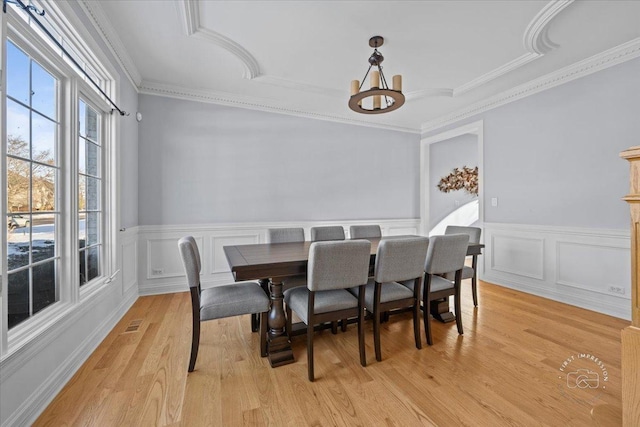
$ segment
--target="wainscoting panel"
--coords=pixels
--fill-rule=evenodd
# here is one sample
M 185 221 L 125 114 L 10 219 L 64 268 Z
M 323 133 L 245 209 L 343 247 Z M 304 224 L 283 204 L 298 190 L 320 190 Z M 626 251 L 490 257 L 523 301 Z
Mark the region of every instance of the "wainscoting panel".
M 123 237 L 121 243 L 121 260 L 123 293 L 127 293 L 132 288 L 136 286 L 138 282 L 138 250 L 137 233 L 130 233 Z
M 491 253 L 491 270 L 500 271 L 539 280 L 544 280 L 544 239 L 521 236 L 511 236 L 503 234 L 491 234 L 491 246 L 493 249 Z
M 261 233 L 251 233 L 253 234 L 244 235 L 240 234 L 225 236 L 212 236 L 210 240 L 211 246 L 212 259 L 210 263 L 213 267 L 210 274 L 229 273 L 229 267 L 223 248 L 224 246 L 233 245 L 244 245 L 257 244 L 261 242 Z
M 625 230 L 587 229 L 511 224 L 484 223 L 485 250 L 481 260 L 484 264 L 484 271 L 480 268 L 480 277 L 486 281 L 621 318 L 630 319 L 630 234 Z
M 628 300 L 629 286 L 630 257 L 629 250 L 624 248 L 608 246 L 571 243 L 562 241 L 557 243 L 557 277 L 556 282 L 561 285 L 588 290 L 607 295 L 614 294 L 613 287 L 617 291 L 614 295 Z M 585 263 L 584 260 L 594 260 L 598 259 L 598 263 Z
M 138 226 L 139 270 L 139 295 L 146 295 L 187 291 L 186 281 L 177 245 L 179 238 L 186 235 L 193 235 L 197 242 L 203 263 L 201 280 L 203 287 L 207 287 L 225 284 L 234 281 L 223 250 L 224 246 L 262 243 L 266 241 L 266 236 L 268 228 L 297 227 L 304 228 L 307 241 L 310 237 L 310 228 L 314 226 L 340 225 L 344 227 L 346 236 L 351 225 L 379 224 L 384 235 L 416 234 L 419 226 L 419 219 L 402 219 L 398 220 L 376 220 L 269 223 L 218 224 L 163 226 Z

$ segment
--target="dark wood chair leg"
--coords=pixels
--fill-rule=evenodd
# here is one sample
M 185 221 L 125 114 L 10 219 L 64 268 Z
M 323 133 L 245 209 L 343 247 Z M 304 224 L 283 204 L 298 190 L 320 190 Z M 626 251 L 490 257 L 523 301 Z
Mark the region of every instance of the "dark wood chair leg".
M 259 314 L 255 313 L 253 313 L 249 316 L 251 316 L 251 328 L 252 332 L 257 332 L 259 328 Z
M 415 343 L 418 350 L 422 348 L 420 332 L 420 321 L 419 323 L 420 315 L 420 303 L 418 299 L 414 304 L 413 311 L 413 317 L 414 331 Z
M 422 281 L 422 277 L 415 279 L 414 284 L 414 297 L 413 314 L 414 332 L 414 336 L 417 349 L 421 349 L 422 348 L 420 332 L 420 293 Z
M 188 372 L 193 372 L 194 370 L 199 348 L 200 328 L 200 322 L 198 317 L 197 321 L 194 320 L 192 330 L 192 342 L 190 360 L 189 365 Z
M 337 321 L 333 321 L 332 320 L 331 325 L 332 334 L 337 334 L 338 328 L 338 323 Z
M 380 330 L 380 326 L 382 313 L 380 313 L 380 306 L 381 284 L 375 282 L 374 304 L 374 308 L 373 312 L 374 320 L 374 343 L 376 359 L 377 361 L 381 361 L 381 357 Z
M 314 370 L 313 359 L 314 361 L 313 352 L 313 344 L 314 326 L 310 319 L 308 326 L 307 327 L 307 345 L 308 367 L 308 377 L 309 381 L 314 382 Z
M 456 273 L 456 277 L 454 286 L 455 288 L 454 301 L 456 321 L 458 332 L 461 336 L 463 333 L 461 310 L 461 300 L 460 295 L 461 279 L 461 275 L 462 271 L 459 269 Z
M 472 293 L 474 305 L 476 307 L 478 306 L 477 289 L 477 257 L 475 254 L 472 258 L 472 267 L 474 271 L 474 273 L 472 279 Z
M 433 345 L 431 330 L 430 313 L 430 288 L 431 276 L 427 273 L 424 288 L 423 303 L 424 319 L 425 333 L 427 340 L 428 345 Z
M 346 332 L 347 330 L 347 320 L 349 319 L 342 319 L 341 322 L 341 328 L 342 332 Z
M 269 312 L 264 312 L 259 314 L 260 318 L 259 319 L 260 346 L 261 356 L 264 357 L 268 356 L 267 351 L 267 313 Z
M 366 360 L 364 332 L 364 301 L 365 287 L 361 285 L 359 295 L 359 304 L 358 327 L 358 334 L 359 346 L 360 360 L 361 366 L 366 367 Z M 343 322 L 346 323 L 346 319 L 343 319 Z
M 192 342 L 190 360 L 188 369 L 188 373 L 194 370 L 199 348 L 200 330 L 200 285 L 196 287 L 191 287 L 190 292 L 192 304 Z

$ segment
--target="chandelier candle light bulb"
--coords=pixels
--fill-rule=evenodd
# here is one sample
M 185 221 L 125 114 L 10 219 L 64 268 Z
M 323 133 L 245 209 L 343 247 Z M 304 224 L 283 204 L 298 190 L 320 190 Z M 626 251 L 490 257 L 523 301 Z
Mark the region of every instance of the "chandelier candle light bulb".
M 372 71 L 371 74 L 371 78 L 370 83 L 371 89 L 379 89 L 380 85 L 380 75 L 379 71 Z M 374 95 L 373 98 L 373 108 L 376 109 L 380 109 L 381 107 L 381 96 L 379 95 Z

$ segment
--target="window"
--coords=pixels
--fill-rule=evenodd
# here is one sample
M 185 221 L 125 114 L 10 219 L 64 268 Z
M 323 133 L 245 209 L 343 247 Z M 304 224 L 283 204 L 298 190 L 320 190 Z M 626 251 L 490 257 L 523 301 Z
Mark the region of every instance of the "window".
M 7 225 L 8 327 L 12 327 L 57 301 L 59 285 L 56 273 L 59 261 L 56 251 L 56 233 L 59 215 L 57 208 L 58 190 L 57 186 L 59 171 L 57 156 L 58 137 L 60 124 L 57 119 L 58 92 L 59 82 L 53 75 L 10 41 L 6 44 L 7 60 L 7 145 L 6 149 Z
M 1 160 L 6 167 L 0 171 L 0 209 L 5 213 L 6 227 L 1 233 L 4 260 L 1 271 L 3 307 L 8 309 L 0 311 L 0 357 L 13 347 L 20 348 L 21 344 L 37 337 L 44 328 L 48 328 L 110 284 L 110 279 L 117 270 L 114 245 L 115 240 L 116 218 L 105 213 L 115 211 L 114 140 L 115 131 L 110 106 L 82 75 L 19 9 L 7 6 L 6 23 L 0 44 L 6 67 L 1 76 L 6 79 L 2 94 L 3 123 Z M 68 6 L 54 2 L 46 2 L 48 25 L 55 27 L 55 36 L 76 55 L 75 59 L 92 75 L 106 93 L 115 93 L 114 70 L 105 68 L 69 25 L 60 9 Z
M 100 120 L 98 112 L 81 99 L 79 103 L 78 171 L 78 202 L 80 286 L 84 285 L 100 275 L 101 266 L 100 257 L 102 243 L 101 232 L 102 203 L 101 199 L 102 189 L 101 168 L 102 151 L 100 133 Z

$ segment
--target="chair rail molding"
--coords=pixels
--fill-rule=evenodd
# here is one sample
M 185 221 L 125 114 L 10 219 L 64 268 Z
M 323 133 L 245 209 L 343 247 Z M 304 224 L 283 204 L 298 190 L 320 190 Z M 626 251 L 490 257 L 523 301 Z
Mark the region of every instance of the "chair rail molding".
M 502 286 L 519 290 L 561 302 L 621 318 L 629 319 L 631 315 L 629 305 L 631 290 L 629 285 L 630 233 L 626 230 L 618 230 L 515 224 L 489 223 L 484 222 L 484 231 L 486 248 L 479 262 L 484 263 L 484 271 L 480 274 L 481 279 Z
M 222 247 L 228 245 L 265 243 L 268 228 L 303 227 L 308 241 L 310 236 L 310 228 L 314 226 L 339 225 L 344 227 L 348 239 L 350 225 L 379 224 L 384 235 L 418 234 L 420 221 L 416 219 L 318 221 L 210 224 L 184 225 L 139 226 L 138 242 L 140 250 L 138 255 L 139 273 L 139 295 L 148 295 L 188 291 L 177 245 L 178 239 L 186 235 L 194 236 L 201 252 L 202 264 L 202 274 L 201 279 L 203 287 L 209 287 L 234 282 L 233 276 L 230 271 Z

